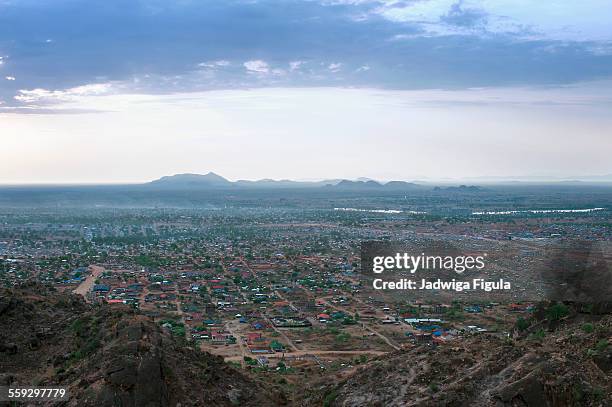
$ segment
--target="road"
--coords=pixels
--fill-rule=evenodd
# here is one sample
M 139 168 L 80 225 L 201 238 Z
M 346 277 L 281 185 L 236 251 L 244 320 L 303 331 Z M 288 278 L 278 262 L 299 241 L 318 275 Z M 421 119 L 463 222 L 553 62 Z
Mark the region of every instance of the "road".
M 342 351 L 328 351 L 306 350 L 301 350 L 296 352 L 284 353 L 277 352 L 279 353 L 262 354 L 267 358 L 288 358 L 316 356 L 339 356 L 368 355 L 381 356 L 389 353 L 384 351 L 366 350 Z M 240 361 L 244 356 L 231 356 L 225 358 L 225 361 Z M 251 355 L 252 358 L 258 355 Z
M 225 329 L 229 331 L 231 335 L 235 337 L 241 353 L 241 356 L 237 356 L 237 361 L 240 361 L 242 367 L 245 367 L 245 362 L 244 358 L 247 356 L 250 356 L 247 350 L 244 345 L 242 337 L 236 333 L 234 325 L 235 321 L 231 321 L 225 325 Z M 230 360 L 227 357 L 226 360 Z
M 185 332 L 186 340 L 190 342 L 192 338 L 189 325 L 187 323 L 185 318 L 185 314 L 181 307 L 180 296 L 179 290 L 178 289 L 178 285 L 176 285 L 174 291 L 176 296 L 175 299 L 175 304 L 177 308 L 176 312 L 180 318 L 184 328 L 185 328 Z
M 91 300 L 87 294 L 91 291 L 95 283 L 99 276 L 106 270 L 102 267 L 93 265 L 90 265 L 89 268 L 91 270 L 91 274 L 76 287 L 73 291 L 73 293 L 83 296 L 87 302 L 91 302 Z

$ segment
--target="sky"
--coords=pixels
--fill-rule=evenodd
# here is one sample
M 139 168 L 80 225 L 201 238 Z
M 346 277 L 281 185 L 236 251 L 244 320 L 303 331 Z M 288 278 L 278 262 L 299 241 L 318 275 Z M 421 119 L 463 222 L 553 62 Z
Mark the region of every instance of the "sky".
M 217 1 L 105 0 L 0 0 L 0 183 L 61 183 L 142 182 L 170 174 L 215 172 L 232 179 L 286 178 L 304 179 L 369 177 L 384 180 L 438 179 L 486 176 L 539 176 L 570 177 L 612 173 L 612 19 L 612 3 L 608 0 L 561 1 L 493 0 L 315 0 L 294 1 L 232 0 Z

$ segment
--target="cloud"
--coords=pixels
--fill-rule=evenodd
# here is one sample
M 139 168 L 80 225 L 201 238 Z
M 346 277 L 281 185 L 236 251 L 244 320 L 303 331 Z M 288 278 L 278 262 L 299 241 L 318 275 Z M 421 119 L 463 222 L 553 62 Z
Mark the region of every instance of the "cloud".
M 67 89 L 65 90 L 49 90 L 40 88 L 32 89 L 20 89 L 14 99 L 20 102 L 30 104 L 54 102 L 64 102 L 73 101 L 80 97 L 105 95 L 111 93 L 112 85 L 107 83 L 101 83 L 99 84 L 90 84 Z
M 230 66 L 230 62 L 226 60 L 215 60 L 217 61 L 213 61 L 203 62 L 198 64 L 199 67 L 210 68 L 214 68 L 225 67 Z
M 328 69 L 332 72 L 335 73 L 340 71 L 342 67 L 343 64 L 341 63 L 331 63 L 328 65 Z
M 244 62 L 243 66 L 245 67 L 248 72 L 255 73 L 265 74 L 270 72 L 270 68 L 267 62 L 266 62 L 262 60 L 252 60 Z
M 298 60 L 296 61 L 290 61 L 289 63 L 290 69 L 290 71 L 294 71 L 299 70 L 301 66 L 305 64 L 305 61 Z
M 84 84 L 112 82 L 130 90 L 149 94 L 275 86 L 341 86 L 403 89 L 436 88 L 463 88 L 486 86 L 561 84 L 612 77 L 612 28 L 605 16 L 612 8 L 610 0 L 585 0 L 579 4 L 568 2 L 518 2 L 514 0 L 371 0 L 284 1 L 282 8 L 273 0 L 205 2 L 190 1 L 168 2 L 149 0 L 127 3 L 119 0 L 57 0 L 53 2 L 30 1 L 2 3 L 0 14 L 0 55 L 5 55 L 3 69 L 10 63 L 11 71 L 19 74 L 19 81 L 0 86 L 0 99 L 16 105 L 29 98 L 18 90 L 44 89 L 50 92 L 76 88 Z M 363 66 L 376 67 L 364 74 Z
M 13 76 L 5 76 L 5 79 L 9 81 L 14 81 L 17 79 Z
M 450 25 L 467 28 L 471 28 L 480 27 L 484 28 L 487 24 L 487 13 L 481 9 L 471 8 L 464 8 L 464 1 L 459 1 L 451 6 L 450 10 L 444 15 L 440 17 L 442 21 Z

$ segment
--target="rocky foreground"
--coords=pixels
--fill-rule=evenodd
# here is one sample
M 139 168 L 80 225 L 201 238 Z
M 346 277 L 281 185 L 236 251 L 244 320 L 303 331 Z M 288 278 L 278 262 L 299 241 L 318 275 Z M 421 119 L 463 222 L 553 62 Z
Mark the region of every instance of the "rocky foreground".
M 63 403 L 69 406 L 269 406 L 286 404 L 281 394 L 275 391 L 273 386 L 264 386 L 225 364 L 221 358 L 193 349 L 170 335 L 149 319 L 126 308 L 122 310 L 89 306 L 78 296 L 53 293 L 40 285 L 26 289 L 0 291 L 0 385 L 61 385 L 69 387 L 70 401 Z
M 481 334 L 438 347 L 424 345 L 390 354 L 371 361 L 340 381 L 333 375 L 325 376 L 314 383 L 307 378 L 288 398 L 275 384 L 262 382 L 225 364 L 221 358 L 196 350 L 184 341 L 172 336 L 148 318 L 132 310 L 88 305 L 78 296 L 58 293 L 42 286 L 35 286 L 0 291 L 0 385 L 61 385 L 69 387 L 70 401 L 52 405 L 83 406 L 409 406 L 612 406 L 612 316 L 606 312 L 585 312 L 574 307 L 569 314 L 552 321 L 537 313 L 509 338 Z
M 502 339 L 494 336 L 479 335 L 445 346 L 422 346 L 406 351 L 400 351 L 374 361 L 347 379 L 338 384 L 321 383 L 312 387 L 314 391 L 304 397 L 299 403 L 303 406 L 318 405 L 335 406 L 538 406 L 612 406 L 612 317 L 608 315 L 589 315 L 573 312 L 573 314 L 554 323 L 534 319 L 531 325 L 513 338 Z

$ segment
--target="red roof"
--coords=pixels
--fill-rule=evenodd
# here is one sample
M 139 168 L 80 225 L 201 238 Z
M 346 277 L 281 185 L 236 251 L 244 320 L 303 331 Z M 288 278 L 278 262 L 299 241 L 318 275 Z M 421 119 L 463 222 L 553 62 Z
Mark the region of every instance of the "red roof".
M 317 315 L 317 318 L 322 319 L 329 319 L 331 318 L 330 315 L 323 313 Z

